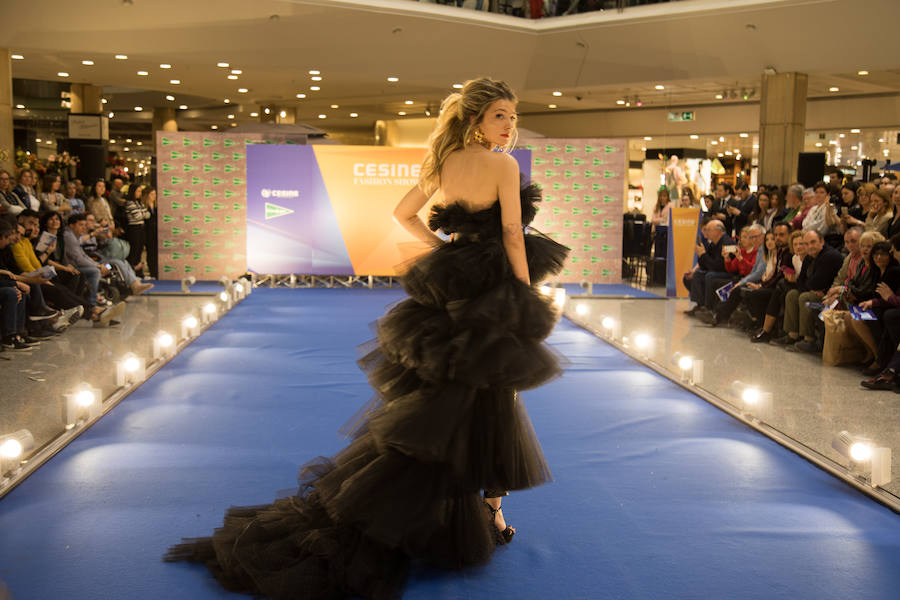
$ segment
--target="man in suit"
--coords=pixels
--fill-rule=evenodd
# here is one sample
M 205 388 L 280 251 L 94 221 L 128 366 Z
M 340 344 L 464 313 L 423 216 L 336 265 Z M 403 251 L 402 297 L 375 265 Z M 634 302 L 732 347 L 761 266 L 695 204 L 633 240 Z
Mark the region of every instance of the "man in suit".
M 702 243 L 696 244 L 697 263 L 692 271 L 685 274 L 683 278 L 683 283 L 690 291 L 690 299 L 696 303 L 694 307 L 684 313 L 690 316 L 695 316 L 698 312 L 706 311 L 715 304 L 715 290 L 714 281 L 731 278 L 731 274 L 725 270 L 723 248 L 734 244 L 732 238 L 726 234 L 725 227 L 721 220 L 712 219 L 702 227 L 703 238 Z

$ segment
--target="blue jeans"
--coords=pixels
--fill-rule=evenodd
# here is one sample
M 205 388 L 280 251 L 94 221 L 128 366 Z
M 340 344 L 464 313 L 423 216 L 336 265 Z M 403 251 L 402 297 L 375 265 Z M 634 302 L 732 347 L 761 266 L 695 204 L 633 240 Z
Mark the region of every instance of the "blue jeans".
M 712 308 L 715 304 L 715 296 L 716 288 L 712 281 L 719 279 L 729 279 L 734 275 L 726 272 L 706 271 L 699 270 L 695 271 L 690 281 L 690 299 L 700 305 Z
M 90 266 L 77 266 L 78 270 L 83 274 L 90 290 L 90 296 L 87 300 L 91 306 L 95 306 L 97 303 L 97 296 L 99 289 L 100 270 L 96 267 Z
M 26 313 L 25 300 L 24 294 L 22 300 L 17 300 L 16 288 L 12 287 L 0 287 L 0 315 L 2 315 L 2 321 L 0 321 L 0 331 L 4 337 L 24 331 Z
M 128 262 L 124 260 L 106 257 L 104 256 L 104 260 L 112 265 L 117 266 L 124 279 L 125 284 L 130 287 L 134 282 L 138 280 L 134 270 Z

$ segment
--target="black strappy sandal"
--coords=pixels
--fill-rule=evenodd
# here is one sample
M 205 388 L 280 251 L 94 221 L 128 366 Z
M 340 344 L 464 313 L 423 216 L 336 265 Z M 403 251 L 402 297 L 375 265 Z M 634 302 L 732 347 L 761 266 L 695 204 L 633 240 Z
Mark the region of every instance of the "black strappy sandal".
M 485 500 L 484 504 L 488 509 L 490 516 L 490 527 L 494 533 L 495 545 L 499 546 L 510 543 L 515 533 L 511 526 L 507 525 L 506 529 L 502 531 L 499 530 L 495 524 L 495 520 L 496 514 L 501 510 L 500 508 L 494 509 Z

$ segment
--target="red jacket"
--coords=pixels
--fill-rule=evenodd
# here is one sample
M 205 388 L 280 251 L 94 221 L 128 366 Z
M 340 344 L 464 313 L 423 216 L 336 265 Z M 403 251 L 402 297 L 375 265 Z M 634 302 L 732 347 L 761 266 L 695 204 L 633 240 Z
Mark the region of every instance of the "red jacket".
M 743 277 L 749 274 L 752 270 L 756 260 L 758 248 L 754 248 L 750 250 L 745 250 L 740 247 L 738 254 L 732 259 L 726 257 L 725 262 L 725 270 L 730 273 L 735 273 Z

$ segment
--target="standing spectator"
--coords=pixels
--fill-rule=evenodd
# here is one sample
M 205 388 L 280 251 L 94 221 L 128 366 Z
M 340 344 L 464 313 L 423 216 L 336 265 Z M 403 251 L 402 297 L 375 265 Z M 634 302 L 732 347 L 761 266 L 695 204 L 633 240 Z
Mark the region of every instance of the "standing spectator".
M 893 217 L 893 213 L 889 210 L 891 194 L 883 189 L 877 189 L 870 195 L 870 207 L 864 223 L 866 231 L 878 231 L 883 237 L 887 232 Z
M 727 217 L 726 207 L 732 202 L 732 197 L 733 189 L 730 183 L 724 182 L 717 182 L 714 191 L 714 201 L 707 205 L 706 216 L 713 219 L 716 219 L 725 224 Z
M 816 313 L 806 303 L 819 303 L 824 297 L 841 266 L 843 258 L 838 251 L 824 244 L 824 238 L 817 230 L 810 230 L 803 233 L 811 260 L 808 266 L 804 266 L 798 281 L 798 288 L 790 291 L 785 296 L 784 330 L 788 333 L 774 342 L 786 346 L 790 350 L 814 353 L 818 350 L 814 339 L 813 322 Z
M 76 197 L 77 197 L 84 201 L 86 200 L 85 190 L 83 182 L 80 178 L 75 178 L 71 180 L 76 185 Z
M 150 275 L 155 278 L 159 278 L 158 271 L 157 214 L 156 200 L 157 194 L 155 189 L 148 185 L 142 190 L 142 202 L 148 210 L 151 216 L 145 222 L 147 264 Z
M 114 225 L 114 217 L 109 203 L 105 196 L 106 192 L 106 185 L 103 179 L 96 181 L 86 202 L 86 212 L 93 214 L 98 223 L 104 222 L 109 223 L 111 227 Z
M 669 216 L 671 213 L 672 204 L 669 191 L 666 187 L 660 187 L 657 193 L 657 202 L 654 208 L 651 218 L 651 222 L 654 228 L 657 226 L 663 226 L 667 227 L 669 222 Z
M 37 196 L 37 193 L 34 188 L 35 182 L 35 172 L 28 168 L 24 168 L 18 173 L 17 183 L 12 192 L 17 196 L 20 205 L 24 208 L 28 208 L 35 211 L 40 211 L 40 202 Z
M 681 194 L 679 204 L 679 208 L 689 208 L 697 206 L 693 190 L 688 186 L 683 186 Z
M 108 199 L 109 205 L 113 215 L 113 221 L 121 226 L 127 222 L 125 212 L 125 206 L 126 196 L 123 191 L 124 183 L 123 177 L 116 175 L 111 178 Z
M 150 212 L 143 202 L 142 192 L 143 187 L 135 184 L 129 186 L 125 208 L 127 222 L 126 231 L 126 238 L 130 245 L 130 252 L 127 260 L 134 270 L 146 274 L 142 260 L 142 255 L 146 242 L 145 222 L 151 217 Z
M 11 177 L 8 171 L 0 168 L 0 214 L 5 213 L 16 215 L 26 207 L 20 203 L 18 196 L 12 193 Z
M 85 207 L 84 200 L 77 195 L 77 187 L 75 181 L 68 181 L 65 186 L 65 198 L 69 205 L 71 214 L 83 214 L 85 211 Z
M 67 215 L 71 210 L 71 206 L 60 191 L 61 185 L 61 178 L 58 174 L 50 173 L 44 176 L 42 187 L 42 191 L 40 195 L 41 201 L 41 211 L 54 211 L 58 212 L 62 215 Z
M 729 273 L 725 271 L 723 248 L 734 244 L 733 239 L 726 234 L 724 223 L 716 219 L 712 219 L 702 229 L 704 239 L 694 247 L 698 260 L 693 270 L 685 274 L 683 278 L 683 283 L 690 291 L 690 299 L 697 304 L 685 313 L 690 316 L 694 316 L 699 312 L 705 310 L 714 303 L 715 289 L 712 284 L 713 280 L 731 277 Z

